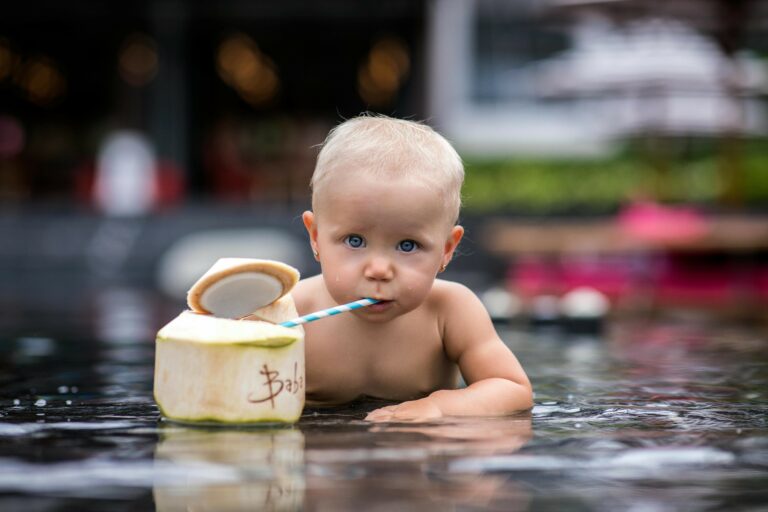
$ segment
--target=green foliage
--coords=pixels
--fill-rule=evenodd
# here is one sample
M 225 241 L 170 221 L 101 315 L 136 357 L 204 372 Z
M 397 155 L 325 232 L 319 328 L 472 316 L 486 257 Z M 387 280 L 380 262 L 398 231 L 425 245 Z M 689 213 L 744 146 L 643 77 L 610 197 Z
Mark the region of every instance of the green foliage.
M 602 159 L 530 159 L 516 158 L 491 160 L 469 157 L 465 158 L 466 178 L 463 194 L 466 208 L 473 211 L 510 210 L 544 213 L 567 210 L 600 210 L 613 209 L 633 198 L 653 198 L 661 201 L 707 204 L 718 204 L 722 199 L 729 184 L 729 173 L 725 169 L 730 165 L 740 169 L 734 182 L 742 195 L 744 207 L 768 204 L 768 141 L 741 141 L 737 146 L 736 158 L 729 158 L 722 147 L 707 141 L 665 141 L 662 148 L 636 143 L 626 146 L 616 154 Z

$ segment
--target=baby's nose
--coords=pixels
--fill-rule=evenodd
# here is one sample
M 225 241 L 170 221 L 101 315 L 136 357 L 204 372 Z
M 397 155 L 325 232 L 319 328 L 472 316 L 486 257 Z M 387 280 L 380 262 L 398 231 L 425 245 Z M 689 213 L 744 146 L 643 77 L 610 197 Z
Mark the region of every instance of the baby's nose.
M 370 259 L 365 268 L 364 274 L 367 279 L 372 280 L 391 280 L 394 275 L 394 269 L 389 259 L 381 257 L 374 257 Z

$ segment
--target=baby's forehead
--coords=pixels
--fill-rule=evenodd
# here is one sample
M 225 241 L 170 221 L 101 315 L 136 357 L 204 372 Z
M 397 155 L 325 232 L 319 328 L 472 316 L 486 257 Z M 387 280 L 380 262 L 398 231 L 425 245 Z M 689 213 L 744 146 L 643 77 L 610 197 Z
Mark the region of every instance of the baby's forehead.
M 441 233 L 452 226 L 452 220 L 440 201 L 431 201 L 427 204 L 409 197 L 402 197 L 400 201 L 390 199 L 380 201 L 374 196 L 322 201 L 315 210 L 319 225 L 334 230 L 363 233 L 373 231 L 395 237 L 402 235 L 414 236 L 418 235 L 423 236 L 429 233 Z
M 439 198 L 443 196 L 443 190 L 430 180 L 409 176 L 393 176 L 358 173 L 345 176 L 347 177 L 338 176 L 325 181 L 313 190 L 313 198 L 334 201 L 352 199 L 379 202 L 389 198 L 397 198 L 400 205 L 402 201 L 429 203 L 436 201 L 442 204 Z
M 313 198 L 322 195 L 333 195 L 336 190 L 341 189 L 349 190 L 351 184 L 356 189 L 363 190 L 367 188 L 373 188 L 396 189 L 406 193 L 410 190 L 427 190 L 436 196 L 442 195 L 446 190 L 447 181 L 438 177 L 434 172 L 421 172 L 374 169 L 368 169 L 364 166 L 357 168 L 346 169 L 327 173 L 321 182 L 316 183 L 313 189 Z

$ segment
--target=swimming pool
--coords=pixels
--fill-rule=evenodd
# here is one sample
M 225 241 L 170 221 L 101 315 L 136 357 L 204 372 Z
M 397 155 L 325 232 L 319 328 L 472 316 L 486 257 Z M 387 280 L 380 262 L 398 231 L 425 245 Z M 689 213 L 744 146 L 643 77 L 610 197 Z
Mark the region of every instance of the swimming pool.
M 768 337 L 764 329 L 712 322 L 703 316 L 615 322 L 597 336 L 499 326 L 502 335 L 524 364 L 535 387 L 535 406 L 531 413 L 507 418 L 457 418 L 426 424 L 368 424 L 361 419 L 380 403 L 367 401 L 332 409 L 306 409 L 301 421 L 292 428 L 234 429 L 189 428 L 161 421 L 151 396 L 154 328 L 174 315 L 151 301 L 145 309 L 125 308 L 126 295 L 111 298 L 124 306 L 105 322 L 95 320 L 97 307 L 49 313 L 21 311 L 3 322 L 0 338 L 0 510 L 418 510 L 767 510 L 768 502 Z M 132 300 L 148 302 L 147 296 L 134 295 Z

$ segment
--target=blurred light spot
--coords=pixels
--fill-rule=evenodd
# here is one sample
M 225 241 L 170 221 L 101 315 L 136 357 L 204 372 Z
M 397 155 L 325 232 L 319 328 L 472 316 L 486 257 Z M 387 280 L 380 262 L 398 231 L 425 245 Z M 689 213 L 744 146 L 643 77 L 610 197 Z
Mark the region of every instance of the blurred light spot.
M 99 153 L 94 194 L 97 203 L 101 210 L 109 215 L 120 216 L 131 216 L 144 214 L 151 210 L 155 200 L 156 162 L 154 151 L 149 142 L 142 134 L 126 130 L 116 132 L 108 137 Z
M 118 67 L 121 78 L 130 85 L 137 87 L 143 86 L 150 82 L 157 74 L 159 60 L 155 41 L 151 38 L 143 34 L 133 34 L 127 38 L 120 49 Z
M 217 52 L 216 63 L 218 74 L 222 80 L 236 90 L 243 100 L 254 106 L 258 106 L 266 103 L 275 97 L 280 87 L 280 82 L 274 62 L 260 50 L 254 41 L 248 36 L 244 34 L 235 34 L 224 40 L 220 45 Z
M 50 338 L 46 337 L 29 336 L 31 337 L 21 337 L 17 339 L 18 349 L 21 355 L 32 357 L 47 356 L 53 354 L 56 349 L 56 341 Z
M 15 59 L 11 49 L 10 44 L 7 38 L 0 38 L 0 81 L 10 77 L 13 69 L 13 64 Z
M 481 295 L 481 299 L 492 318 L 497 319 L 508 319 L 513 317 L 520 313 L 521 309 L 521 302 L 519 298 L 502 287 L 494 287 L 487 290 Z
M 561 299 L 560 308 L 563 314 L 571 318 L 598 318 L 606 315 L 610 308 L 610 303 L 606 296 L 597 290 L 589 287 L 580 287 L 572 290 L 565 294 Z
M 36 104 L 44 106 L 52 103 L 61 97 L 66 92 L 66 80 L 53 61 L 46 57 L 34 57 L 27 61 L 24 65 L 21 72 L 21 84 L 29 99 Z
M 234 86 L 240 68 L 248 67 L 252 65 L 256 48 L 255 43 L 247 36 L 243 34 L 236 34 L 228 38 L 220 44 L 217 55 L 217 69 L 220 77 L 228 84 Z
M 23 149 L 25 141 L 25 135 L 22 127 L 18 120 L 10 116 L 0 116 L 0 158 L 11 158 L 20 153 Z
M 400 40 L 393 37 L 385 37 L 376 42 L 371 49 L 365 61 L 358 70 L 358 92 L 363 100 L 367 103 L 374 106 L 385 106 L 392 102 L 405 79 L 408 75 L 410 67 L 410 58 L 406 45 Z

